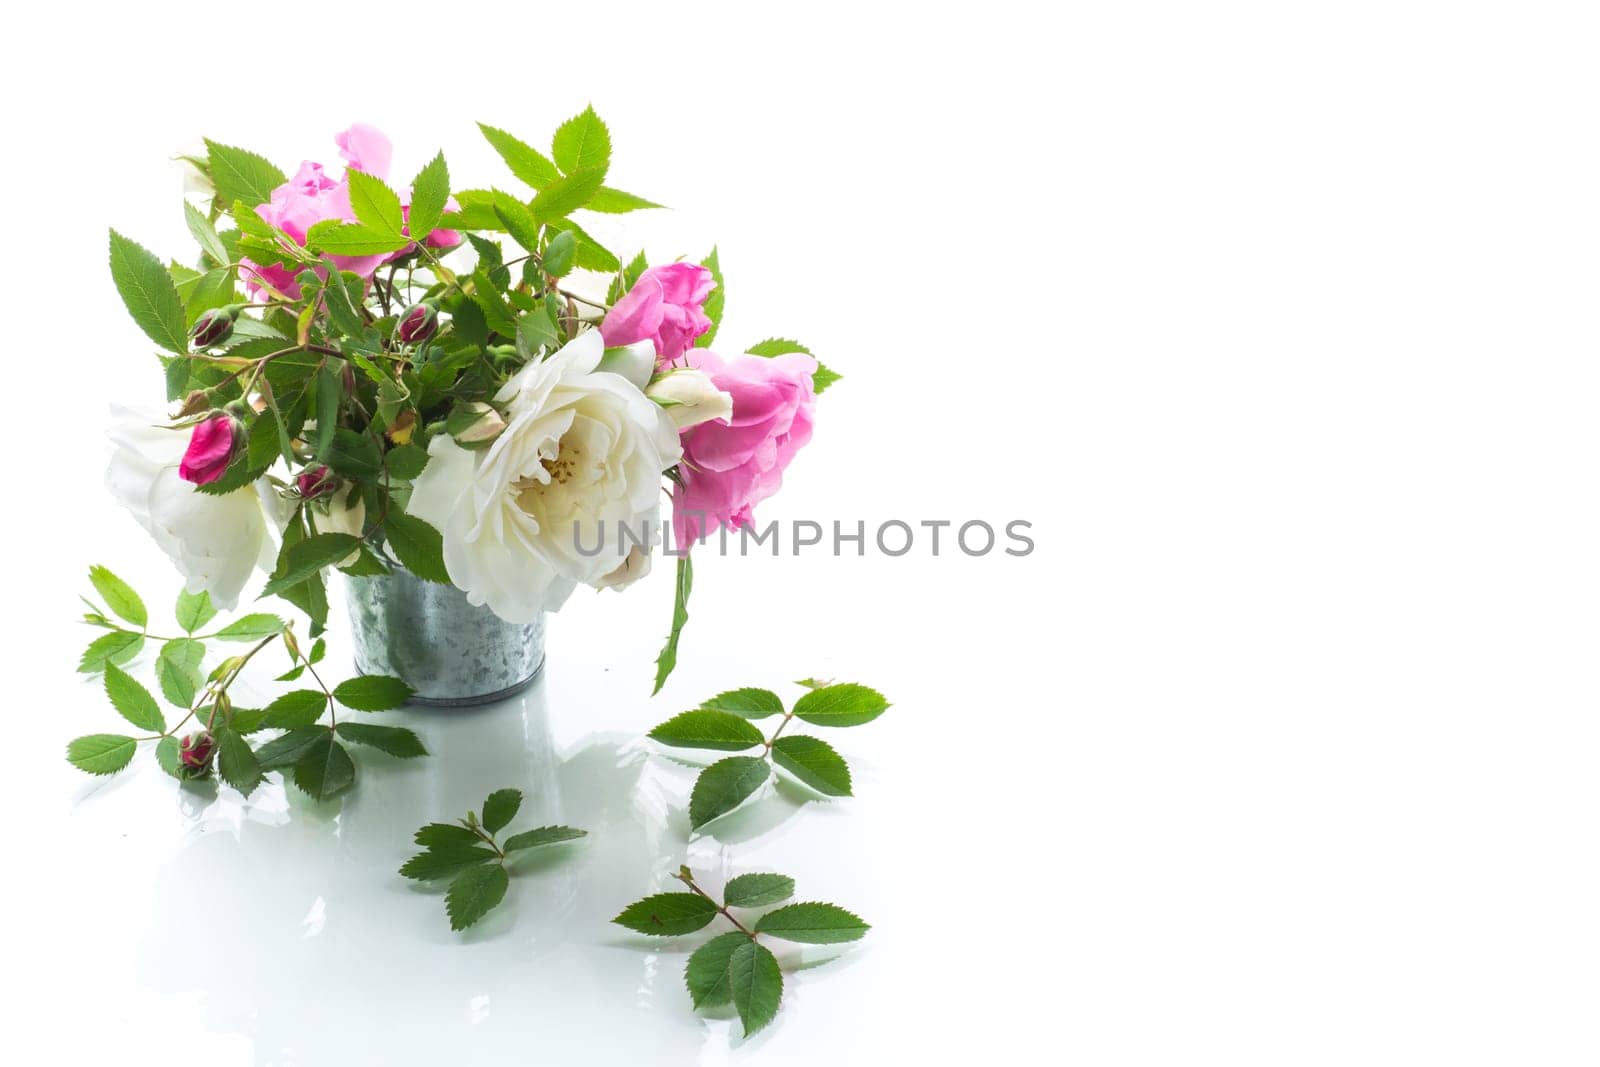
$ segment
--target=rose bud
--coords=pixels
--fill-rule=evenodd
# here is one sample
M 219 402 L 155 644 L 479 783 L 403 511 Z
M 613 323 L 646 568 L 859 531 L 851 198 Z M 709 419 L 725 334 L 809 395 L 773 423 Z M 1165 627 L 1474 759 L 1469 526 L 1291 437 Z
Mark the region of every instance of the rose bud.
M 467 448 L 482 447 L 495 439 L 507 427 L 504 418 L 496 409 L 483 401 L 457 405 L 446 421 L 446 431 L 459 444 Z
M 190 334 L 194 348 L 201 350 L 220 344 L 231 336 L 238 311 L 237 305 L 230 305 L 222 308 L 208 310 L 200 315 L 191 329 Z
M 200 731 L 182 738 L 179 756 L 182 767 L 188 772 L 197 773 L 204 772 L 208 767 L 216 745 L 212 737 L 207 731 Z
M 238 431 L 239 424 L 231 415 L 218 413 L 194 426 L 188 446 L 179 466 L 179 478 L 197 485 L 208 484 L 221 478 L 233 456 L 236 444 L 241 435 Z
M 402 315 L 397 326 L 397 336 L 401 342 L 411 344 L 423 342 L 432 337 L 438 329 L 437 310 L 431 303 L 424 302 L 413 306 Z
M 652 381 L 645 390 L 646 395 L 664 408 L 666 413 L 680 431 L 713 420 L 728 421 L 732 414 L 733 407 L 731 394 L 717 387 L 703 371 L 687 368 L 670 371 Z
M 328 495 L 336 491 L 340 484 L 338 479 L 332 475 L 328 467 L 320 466 L 303 471 L 296 477 L 296 486 L 300 496 L 307 499 Z

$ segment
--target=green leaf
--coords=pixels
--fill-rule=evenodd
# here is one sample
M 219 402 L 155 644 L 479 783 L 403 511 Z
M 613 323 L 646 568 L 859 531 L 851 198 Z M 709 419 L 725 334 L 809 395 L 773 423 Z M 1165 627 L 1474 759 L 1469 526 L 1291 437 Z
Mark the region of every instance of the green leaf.
M 746 349 L 748 354 L 766 357 L 773 357 L 784 354 L 794 353 L 811 354 L 811 350 L 797 341 L 781 338 L 772 338 L 757 343 Z
M 377 478 L 381 474 L 383 461 L 378 445 L 369 434 L 359 433 L 346 427 L 340 427 L 335 431 L 333 444 L 327 456 L 327 463 L 336 472 L 356 480 L 369 480 Z
M 308 689 L 289 691 L 274 699 L 264 710 L 262 725 L 266 728 L 293 730 L 314 725 L 328 709 L 328 699 L 322 691 Z
M 398 871 L 406 877 L 418 880 L 434 880 L 452 876 L 465 869 L 496 859 L 494 851 L 480 845 L 447 845 L 432 848 L 411 858 Z
M 421 170 L 413 181 L 408 220 L 408 230 L 415 239 L 422 240 L 437 226 L 449 198 L 449 180 L 447 166 L 441 151 Z
M 499 190 L 494 190 L 494 210 L 503 227 L 523 249 L 536 254 L 539 250 L 539 224 L 527 206 L 514 197 Z
M 783 979 L 777 960 L 765 946 L 747 938 L 743 944 L 734 948 L 729 958 L 729 978 L 732 997 L 747 1037 L 770 1023 L 775 1016 L 781 1002 Z
M 566 826 L 547 826 L 513 835 L 506 839 L 502 847 L 507 853 L 575 840 L 586 836 L 586 831 Z
M 550 183 L 542 189 L 529 205 L 533 216 L 541 223 L 564 217 L 572 211 L 584 207 L 601 186 L 605 173 L 601 168 L 575 171 Z
M 758 688 L 742 688 L 722 693 L 704 702 L 701 706 L 706 709 L 727 712 L 749 719 L 759 719 L 783 713 L 785 709 L 781 698 L 769 690 Z
M 469 868 L 456 877 L 447 891 L 446 906 L 453 930 L 459 931 L 472 925 L 503 900 L 509 884 L 508 873 L 501 864 L 493 864 Z
M 840 380 L 842 376 L 819 363 L 817 369 L 813 374 L 813 386 L 814 394 L 821 394 L 832 384 Z
M 255 641 L 282 632 L 287 626 L 279 616 L 266 613 L 252 613 L 239 617 L 215 633 L 215 637 L 223 640 L 243 642 Z
M 363 282 L 358 276 L 341 271 L 331 260 L 327 262 L 327 276 L 322 288 L 331 323 L 336 331 L 348 337 L 359 338 L 364 332 L 366 324 L 361 312 L 364 295 Z M 352 356 L 360 355 L 352 352 Z
M 698 829 L 707 823 L 731 811 L 753 794 L 768 778 L 770 771 L 769 765 L 763 758 L 736 756 L 717 761 L 700 773 L 691 794 L 690 815 L 692 828 Z
M 729 969 L 729 961 L 734 951 L 750 939 L 742 933 L 731 932 L 719 935 L 697 949 L 689 959 L 685 969 L 685 983 L 690 993 L 695 1009 L 718 1006 L 732 1001 Z
M 360 542 L 356 536 L 343 533 L 325 533 L 310 536 L 289 548 L 280 560 L 271 578 L 263 588 L 262 596 L 276 594 L 293 587 L 316 575 L 324 568 L 335 564 L 355 550 Z
M 323 364 L 316 377 L 316 426 L 315 437 L 311 439 L 313 456 L 320 461 L 326 461 L 338 426 L 339 407 L 342 396 L 342 372 L 346 364 L 340 359 L 331 356 Z
M 718 913 L 715 905 L 709 900 L 695 893 L 661 893 L 647 897 L 628 906 L 612 922 L 640 933 L 659 936 L 674 936 L 694 932 L 709 924 Z
M 351 207 L 360 223 L 370 229 L 394 238 L 404 238 L 405 220 L 399 196 L 378 177 L 353 169 L 347 169 L 345 178 L 348 183 Z
M 687 605 L 692 587 L 693 577 L 692 564 L 685 545 L 679 547 L 685 554 L 678 559 L 676 566 L 675 597 L 671 629 L 668 639 L 657 658 L 657 668 L 652 695 L 659 692 L 676 665 L 678 645 L 682 631 L 688 620 Z
M 616 214 L 631 212 L 636 210 L 660 208 L 664 206 L 627 192 L 618 189 L 602 186 L 591 200 L 585 205 L 585 209 L 599 213 Z
M 174 778 L 181 780 L 185 779 L 180 753 L 180 743 L 176 737 L 165 736 L 159 739 L 155 747 L 155 756 L 158 764 L 165 773 Z
M 373 712 L 387 710 L 401 706 L 413 695 L 414 691 L 409 685 L 397 678 L 380 675 L 363 675 L 341 681 L 333 690 L 334 697 L 341 703 L 355 710 Z
M 216 266 L 221 266 L 230 262 L 231 258 L 210 220 L 190 203 L 186 199 L 183 204 L 186 226 L 201 248 L 205 255 L 209 257 Z
M 414 835 L 415 843 L 426 848 L 433 849 L 453 847 L 464 848 L 477 846 L 482 840 L 474 832 L 460 825 L 443 823 L 433 823 L 420 828 Z
M 871 927 L 854 914 L 833 904 L 809 902 L 789 905 L 763 915 L 755 926 L 757 932 L 790 941 L 814 944 L 830 944 L 859 940 Z
M 511 171 L 517 178 L 536 190 L 543 188 L 560 177 L 560 173 L 554 164 L 535 149 L 513 136 L 499 129 L 479 123 L 480 130 L 506 163 Z
M 119 714 L 134 726 L 155 733 L 164 733 L 166 728 L 164 717 L 155 699 L 143 685 L 115 665 L 106 664 L 104 676 L 104 685 L 108 698 Z
M 185 589 L 178 596 L 175 611 L 178 624 L 187 633 L 193 633 L 215 617 L 217 611 L 211 602 L 208 591 L 191 593 Z
M 287 177 L 276 166 L 256 153 L 206 140 L 206 145 L 211 174 L 217 189 L 218 199 L 222 204 L 242 203 L 245 207 L 253 207 L 269 200 L 273 189 L 287 182 Z
M 724 889 L 724 904 L 728 906 L 747 907 L 757 907 L 776 903 L 792 896 L 795 888 L 794 879 L 784 875 L 769 873 L 749 873 L 730 878 Z
M 558 168 L 568 174 L 581 170 L 598 169 L 604 172 L 610 164 L 611 143 L 608 129 L 590 105 L 581 113 L 563 123 L 553 135 L 552 156 Z
M 192 328 L 204 312 L 223 307 L 234 302 L 236 296 L 234 278 L 234 271 L 230 268 L 209 271 L 197 280 L 191 293 L 184 299 L 186 328 Z
M 93 673 L 101 671 L 108 663 L 124 663 L 134 658 L 143 647 L 144 635 L 127 632 L 111 632 L 103 635 L 92 641 L 80 658 L 78 670 L 83 673 Z
M 263 775 L 256 757 L 243 737 L 232 729 L 219 732 L 217 739 L 217 770 L 220 777 L 246 797 L 261 783 Z
M 322 731 L 322 737 L 305 752 L 294 765 L 293 780 L 298 787 L 315 799 L 324 801 L 348 789 L 354 782 L 355 768 L 346 750 L 333 739 L 331 732 Z
M 114 773 L 127 765 L 136 751 L 136 740 L 130 737 L 106 734 L 95 734 L 77 738 L 67 745 L 67 760 L 81 770 L 92 775 L 105 775 Z
M 329 219 L 315 223 L 307 233 L 307 246 L 317 251 L 331 255 L 365 256 L 397 251 L 407 246 L 411 240 L 400 233 L 377 229 L 361 224 Z
M 714 247 L 711 252 L 700 264 L 710 270 L 716 285 L 705 302 L 703 311 L 711 321 L 711 327 L 695 341 L 695 347 L 707 347 L 711 345 L 718 331 L 723 314 L 725 301 L 724 279 L 721 271 L 718 250 Z
M 352 742 L 375 748 L 397 758 L 413 758 L 429 755 L 419 737 L 411 729 L 346 721 L 337 724 L 336 731 L 340 737 Z
M 620 269 L 621 263 L 613 253 L 569 218 L 548 220 L 546 224 L 547 229 L 562 233 L 572 233 L 578 241 L 573 263 L 576 267 L 601 272 L 613 272 Z
M 200 668 L 205 654 L 205 644 L 192 638 L 180 638 L 166 642 L 159 652 L 155 666 L 156 676 L 164 697 L 173 705 L 185 709 L 191 707 L 202 680 Z
M 547 244 L 542 261 L 543 270 L 547 275 L 558 278 L 563 277 L 571 271 L 578 245 L 578 238 L 571 230 L 565 230 L 557 233 Z
M 880 693 L 866 686 L 846 683 L 813 690 L 801 696 L 794 706 L 794 716 L 814 725 L 832 727 L 851 727 L 869 722 L 881 715 L 890 705 Z
M 507 788 L 495 791 L 486 798 L 481 815 L 482 826 L 490 833 L 496 833 L 514 818 L 522 803 L 523 795 L 520 790 Z
M 95 565 L 90 568 L 89 577 L 93 586 L 105 601 L 110 610 L 120 617 L 136 626 L 144 627 L 148 620 L 146 607 L 136 592 L 125 582 L 103 566 Z
M 682 712 L 651 730 L 648 736 L 669 746 L 731 751 L 739 751 L 760 745 L 765 741 L 762 732 L 744 718 L 723 711 L 701 709 Z
M 325 727 L 310 726 L 291 730 L 267 743 L 256 751 L 257 760 L 263 770 L 274 770 L 294 765 L 309 752 L 330 736 L 330 731 Z
M 391 510 L 385 521 L 384 531 L 387 545 L 410 572 L 423 580 L 443 584 L 450 584 L 450 577 L 443 559 L 442 538 L 440 532 L 424 520 L 397 510 Z
M 425 468 L 429 458 L 428 451 L 413 443 L 390 450 L 384 458 L 390 478 L 399 480 L 412 481 L 419 477 Z
M 776 739 L 772 747 L 772 756 L 775 763 L 812 788 L 829 796 L 850 796 L 852 787 L 850 771 L 846 762 L 829 744 L 817 738 L 800 735 L 790 735 Z

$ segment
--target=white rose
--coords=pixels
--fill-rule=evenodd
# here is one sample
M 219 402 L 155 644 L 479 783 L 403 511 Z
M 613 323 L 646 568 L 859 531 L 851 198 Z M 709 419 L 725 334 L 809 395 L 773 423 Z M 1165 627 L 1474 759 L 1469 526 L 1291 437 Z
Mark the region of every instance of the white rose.
M 219 495 L 203 493 L 178 475 L 178 466 L 188 444 L 187 433 L 162 427 L 164 416 L 113 405 L 110 435 L 116 448 L 105 478 L 111 491 L 173 561 L 190 592 L 207 591 L 218 608 L 232 610 L 256 566 L 270 572 L 276 559 L 275 531 L 281 526 L 275 494 L 263 483 Z
M 717 388 L 704 372 L 696 369 L 685 368 L 670 371 L 651 382 L 646 391 L 647 396 L 661 404 L 677 428 L 681 430 L 712 420 L 727 420 L 732 416 L 733 404 L 731 394 Z
M 364 530 L 366 509 L 363 498 L 357 493 L 355 483 L 346 482 L 342 488 L 332 494 L 309 501 L 306 506 L 314 533 L 341 533 L 360 538 Z M 340 567 L 352 565 L 360 559 L 359 547 L 335 565 Z
M 467 450 L 443 433 L 431 440 L 428 463 L 415 485 L 408 510 L 441 530 L 445 563 L 452 582 L 507 621 L 528 622 L 544 610 L 557 611 L 578 584 L 598 585 L 628 562 L 630 542 L 618 532 L 623 525 L 639 534 L 658 524 L 662 473 L 681 459 L 677 432 L 665 412 L 622 375 L 598 369 L 604 350 L 599 330 L 590 329 L 541 362 L 530 363 L 505 384 L 494 399 L 506 409 L 506 427 L 487 449 Z

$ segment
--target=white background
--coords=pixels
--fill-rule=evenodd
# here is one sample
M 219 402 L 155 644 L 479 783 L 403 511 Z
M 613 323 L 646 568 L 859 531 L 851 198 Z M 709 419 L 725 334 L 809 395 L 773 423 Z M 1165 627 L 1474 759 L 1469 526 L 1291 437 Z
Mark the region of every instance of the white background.
M 18 1062 L 408 1063 L 450 1054 L 457 1062 L 868 1063 L 930 1055 L 1069 1064 L 1592 1064 L 1600 1057 L 1595 762 L 1596 534 L 1597 36 L 1586 4 L 1036 4 L 973 5 L 532 5 L 36 8 L 16 13 L 0 85 L 6 100 L 4 347 L 10 435 L 6 579 L 7 1040 L 37 1045 Z M 472 124 L 481 119 L 536 141 L 591 100 L 612 128 L 614 183 L 674 207 L 593 227 L 660 260 L 720 245 L 729 293 L 721 346 L 798 335 L 845 377 L 821 402 L 816 437 L 760 518 L 1032 520 L 1033 556 L 704 559 L 677 677 L 652 701 L 647 679 L 671 607 L 666 569 L 624 596 L 581 595 L 553 621 L 547 685 L 497 719 L 414 718 L 439 756 L 413 768 L 366 762 L 356 796 L 331 815 L 290 796 L 183 798 L 151 765 L 96 789 L 59 758 L 65 740 L 118 722 L 73 665 L 89 633 L 73 622 L 87 564 L 105 562 L 166 603 L 176 584 L 163 558 L 100 488 L 106 403 L 158 399 L 162 380 L 104 268 L 107 225 L 167 255 L 190 256 L 169 156 L 202 133 L 275 158 L 337 160 L 331 135 L 358 118 L 391 134 L 399 181 L 442 147 L 458 186 L 510 182 Z M 878 722 L 833 738 L 858 767 L 858 797 L 689 847 L 708 872 L 777 868 L 875 923 L 844 959 L 793 976 L 778 1024 L 746 1044 L 725 1019 L 695 1017 L 678 981 L 684 951 L 620 939 L 604 920 L 680 860 L 687 777 L 631 739 L 712 691 L 813 673 L 876 684 L 896 705 Z M 411 828 L 518 775 L 594 839 L 519 883 L 484 935 L 456 944 L 437 901 L 394 876 Z

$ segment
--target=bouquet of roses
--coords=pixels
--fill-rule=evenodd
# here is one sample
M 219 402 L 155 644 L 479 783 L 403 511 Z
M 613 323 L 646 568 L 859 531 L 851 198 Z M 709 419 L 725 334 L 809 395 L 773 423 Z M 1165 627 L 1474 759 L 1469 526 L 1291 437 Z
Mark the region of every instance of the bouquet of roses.
M 691 579 L 687 548 L 714 530 L 744 527 L 812 433 L 814 396 L 834 378 L 797 342 L 773 338 L 730 358 L 710 351 L 724 304 L 718 259 L 648 265 L 642 252 L 625 263 L 575 221 L 576 212 L 620 213 L 660 206 L 605 184 L 612 156 L 608 129 L 590 108 L 556 130 L 549 157 L 500 129 L 481 128 L 526 191 L 454 190 L 441 153 L 400 190 L 390 186 L 390 141 L 371 127 L 356 124 L 335 139 L 346 165 L 340 177 L 307 161 L 290 177 L 255 153 L 207 141 L 205 154 L 187 157 L 204 200 L 183 203 L 188 227 L 201 249 L 192 267 L 166 262 L 114 230 L 109 240 L 112 277 L 135 322 L 161 350 L 169 413 L 117 410 L 110 487 L 173 560 L 190 590 L 232 608 L 257 566 L 269 575 L 264 589 L 301 607 L 318 633 L 327 619 L 326 571 L 375 576 L 399 565 L 424 580 L 451 583 L 507 621 L 525 622 L 560 607 L 578 585 L 621 589 L 647 572 L 655 545 L 675 545 L 679 571 L 671 637 L 658 662 L 657 689 L 673 667 Z M 660 516 L 663 487 L 671 494 L 671 524 Z

